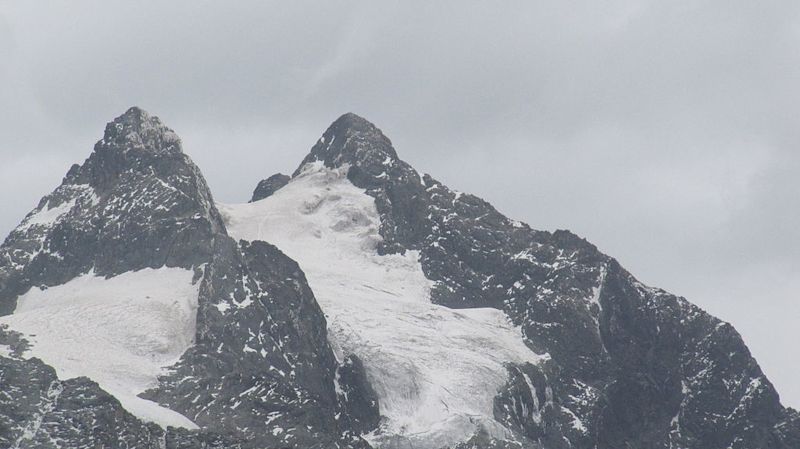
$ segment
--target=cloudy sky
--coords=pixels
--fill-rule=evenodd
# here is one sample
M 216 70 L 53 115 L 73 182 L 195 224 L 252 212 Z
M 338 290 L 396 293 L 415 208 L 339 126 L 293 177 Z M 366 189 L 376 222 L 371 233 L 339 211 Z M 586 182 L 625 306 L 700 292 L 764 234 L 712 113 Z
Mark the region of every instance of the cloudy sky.
M 0 234 L 5 235 L 61 178 L 71 164 L 86 158 L 106 123 L 135 104 L 159 116 L 182 136 L 185 149 L 203 170 L 218 201 L 245 201 L 258 180 L 278 171 L 291 172 L 325 128 L 340 114 L 351 110 L 375 122 L 392 140 L 402 158 L 452 187 L 484 197 L 507 214 L 541 229 L 567 228 L 582 235 L 619 260 L 643 281 L 686 297 L 736 326 L 787 404 L 800 408 L 800 349 L 800 122 L 800 3 L 795 0 L 581 1 L 470 2 L 237 2 L 130 2 L 96 1 L 29 2 L 0 0 Z

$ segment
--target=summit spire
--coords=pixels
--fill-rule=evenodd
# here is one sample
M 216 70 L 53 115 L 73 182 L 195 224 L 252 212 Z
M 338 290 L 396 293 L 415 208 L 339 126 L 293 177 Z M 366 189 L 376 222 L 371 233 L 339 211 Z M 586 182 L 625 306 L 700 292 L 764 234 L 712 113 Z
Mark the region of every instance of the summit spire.
M 361 166 L 384 162 L 388 160 L 396 161 L 398 156 L 389 139 L 373 123 L 354 113 L 346 113 L 332 123 L 313 147 L 310 152 L 303 160 L 299 167 L 311 162 L 320 161 L 326 166 L 333 168 L 348 164 L 352 166 Z M 300 167 L 295 173 L 299 173 Z
M 111 148 L 120 149 L 124 151 L 135 150 L 156 153 L 182 153 L 181 141 L 175 132 L 164 124 L 158 117 L 152 115 L 140 108 L 135 106 L 130 108 L 124 113 L 106 125 L 103 139 L 96 144 L 95 150 L 103 150 Z

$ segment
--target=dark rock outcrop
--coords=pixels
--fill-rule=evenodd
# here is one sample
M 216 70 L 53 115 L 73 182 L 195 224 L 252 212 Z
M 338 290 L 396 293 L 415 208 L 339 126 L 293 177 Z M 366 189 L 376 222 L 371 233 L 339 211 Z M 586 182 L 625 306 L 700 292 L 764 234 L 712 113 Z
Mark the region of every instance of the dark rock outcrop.
M 53 368 L 34 358 L 25 360 L 21 356 L 27 342 L 15 332 L 0 328 L 0 344 L 12 347 L 12 353 L 5 357 L 0 357 L 0 447 L 55 449 L 66 447 L 84 448 L 105 447 L 126 447 L 159 448 L 159 443 L 165 435 L 165 431 L 156 425 L 144 423 L 124 410 L 116 399 L 98 387 L 96 383 L 83 377 L 59 381 Z
M 356 355 L 352 354 L 347 356 L 337 369 L 336 378 L 337 394 L 340 406 L 340 419 L 343 427 L 356 434 L 366 433 L 377 428 L 380 420 L 378 397 L 368 379 L 362 362 Z
M 287 184 L 291 178 L 287 175 L 281 173 L 277 173 L 259 182 L 254 191 L 250 202 L 254 202 L 268 197 Z
M 260 241 L 235 243 L 230 239 L 223 239 L 215 250 L 216 255 L 206 269 L 201 287 L 198 317 L 197 341 L 157 389 L 146 392 L 143 396 L 180 412 L 204 428 L 220 430 L 248 441 L 243 447 L 285 447 L 324 448 L 334 446 L 339 438 L 335 414 L 337 403 L 333 383 L 336 364 L 327 339 L 325 319 L 298 265 L 271 245 Z

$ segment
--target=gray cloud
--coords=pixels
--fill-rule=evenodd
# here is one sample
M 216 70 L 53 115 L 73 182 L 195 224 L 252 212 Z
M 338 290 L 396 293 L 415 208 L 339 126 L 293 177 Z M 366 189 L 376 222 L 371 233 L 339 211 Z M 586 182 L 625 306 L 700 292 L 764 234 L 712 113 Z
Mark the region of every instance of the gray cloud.
M 514 4 L 443 2 L 322 3 L 239 2 L 235 4 L 204 2 L 4 2 L 0 18 L 0 198 L 0 232 L 8 232 L 43 195 L 57 184 L 70 165 L 86 157 L 106 122 L 135 103 L 158 115 L 182 136 L 186 150 L 202 168 L 219 201 L 245 201 L 259 178 L 294 168 L 326 126 L 342 112 L 354 111 L 376 122 L 393 140 L 402 157 L 455 188 L 481 195 L 510 215 L 541 229 L 571 228 L 617 258 L 644 281 L 680 293 L 737 326 L 788 404 L 800 407 L 799 361 L 790 346 L 798 337 L 800 274 L 799 150 L 800 58 L 800 3 L 788 1 L 611 2 L 521 2 Z

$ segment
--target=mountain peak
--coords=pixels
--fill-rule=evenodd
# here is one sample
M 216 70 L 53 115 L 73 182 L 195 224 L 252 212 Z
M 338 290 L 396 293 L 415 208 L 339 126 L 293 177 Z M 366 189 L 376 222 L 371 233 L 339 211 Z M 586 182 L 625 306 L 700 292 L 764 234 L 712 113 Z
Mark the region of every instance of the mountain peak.
M 0 262 L 0 299 L 7 297 L 7 285 L 30 287 L 29 283 L 51 286 L 93 270 L 94 274 L 115 275 L 128 271 L 164 266 L 190 268 L 206 262 L 214 237 L 226 231 L 201 172 L 181 149 L 179 138 L 156 117 L 135 106 L 106 125 L 104 135 L 84 163 L 70 168 L 61 185 L 40 200 L 39 205 L 29 213 L 0 248 L 0 260 L 10 260 L 14 267 L 30 271 L 17 273 L 18 279 L 3 283 L 2 272 L 4 264 Z M 0 313 L 15 305 L 10 301 L 0 305 Z
M 149 120 L 152 118 L 148 112 L 141 108 L 137 106 L 131 106 L 127 111 L 117 118 L 117 120 L 124 119 L 130 120 L 132 119 L 137 120 L 135 119 L 142 120 Z
M 390 141 L 377 126 L 357 114 L 347 113 L 341 116 L 332 123 L 313 147 L 295 172 L 295 176 L 305 164 L 318 161 L 323 162 L 325 166 L 333 168 L 347 165 L 359 167 L 387 161 L 395 161 L 399 158 Z
M 180 139 L 174 131 L 163 124 L 159 118 L 151 115 L 141 108 L 135 106 L 130 108 L 124 113 L 106 125 L 103 139 L 99 141 L 96 149 L 103 149 L 116 148 L 124 151 L 135 150 L 158 153 L 166 152 L 173 153 L 182 153 Z
M 331 124 L 331 128 L 342 129 L 346 130 L 348 129 L 356 131 L 365 132 L 376 130 L 380 132 L 374 124 L 368 120 L 352 112 L 347 112 L 339 117 Z

